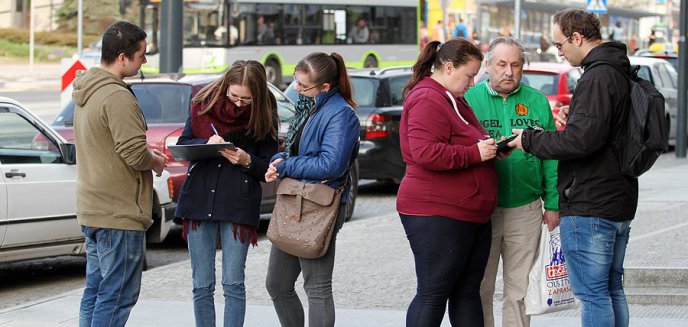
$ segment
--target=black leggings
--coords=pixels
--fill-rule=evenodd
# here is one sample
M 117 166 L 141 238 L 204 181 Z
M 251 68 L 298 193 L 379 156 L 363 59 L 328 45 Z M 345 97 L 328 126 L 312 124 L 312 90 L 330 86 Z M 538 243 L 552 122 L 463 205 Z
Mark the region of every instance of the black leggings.
M 412 216 L 399 214 L 415 258 L 417 282 L 417 293 L 408 308 L 406 322 L 406 327 L 431 327 L 440 326 L 448 301 L 449 306 L 448 310 L 451 326 L 484 326 L 480 294 L 480 285 L 489 256 L 491 241 L 491 222 L 485 224 L 466 222 L 439 216 Z

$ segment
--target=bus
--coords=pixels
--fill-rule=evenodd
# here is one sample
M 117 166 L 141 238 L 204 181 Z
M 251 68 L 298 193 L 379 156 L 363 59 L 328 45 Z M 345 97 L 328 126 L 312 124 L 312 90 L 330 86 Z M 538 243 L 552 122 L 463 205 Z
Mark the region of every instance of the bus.
M 309 53 L 318 51 L 340 53 L 345 60 L 347 67 L 357 68 L 368 67 L 387 67 L 413 65 L 419 53 L 419 0 L 349 0 L 345 1 L 329 0 L 303 0 L 293 1 L 259 0 L 185 0 L 183 12 L 183 38 L 184 44 L 182 69 L 184 73 L 222 73 L 236 60 L 258 60 L 265 66 L 269 82 L 280 87 L 291 81 L 294 68 L 298 61 Z M 159 54 L 155 54 L 159 29 L 160 0 L 150 0 L 143 13 L 142 21 L 149 35 L 152 51 L 147 55 L 148 63 L 142 67 L 142 72 L 159 72 Z

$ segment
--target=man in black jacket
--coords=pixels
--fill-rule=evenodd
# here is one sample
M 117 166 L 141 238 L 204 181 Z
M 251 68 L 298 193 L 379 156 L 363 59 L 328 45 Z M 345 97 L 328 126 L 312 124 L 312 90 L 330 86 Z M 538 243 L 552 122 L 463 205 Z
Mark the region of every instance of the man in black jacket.
M 514 130 L 519 136 L 509 144 L 543 159 L 559 159 L 558 184 L 562 247 L 567 264 L 569 277 L 574 294 L 582 303 L 582 326 L 628 326 L 628 308 L 622 284 L 623 264 L 631 223 L 636 211 L 638 196 L 638 179 L 623 175 L 613 146 L 619 139 L 630 110 L 630 86 L 627 77 L 610 65 L 600 65 L 587 69 L 595 62 L 604 61 L 630 72 L 630 67 L 625 45 L 615 42 L 604 43 L 601 37 L 599 20 L 594 14 L 576 9 L 567 9 L 554 14 L 553 43 L 572 66 L 581 66 L 586 70 L 579 80 L 571 101 L 569 115 L 561 118 L 566 122 L 566 130 L 550 132 L 534 130 Z

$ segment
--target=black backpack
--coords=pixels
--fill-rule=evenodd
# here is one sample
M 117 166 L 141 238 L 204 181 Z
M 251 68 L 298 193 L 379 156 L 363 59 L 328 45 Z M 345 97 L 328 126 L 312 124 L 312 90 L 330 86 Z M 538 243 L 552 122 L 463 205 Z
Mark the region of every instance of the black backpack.
M 613 67 L 629 78 L 631 103 L 631 111 L 628 116 L 625 130 L 620 132 L 620 136 L 616 143 L 617 155 L 619 160 L 621 172 L 629 176 L 638 177 L 651 168 L 658 158 L 666 149 L 668 142 L 668 127 L 665 118 L 665 100 L 662 94 L 656 89 L 652 83 L 639 77 L 637 73 L 640 67 L 634 66 L 630 75 L 615 64 L 605 61 L 597 61 L 586 69 L 605 64 Z

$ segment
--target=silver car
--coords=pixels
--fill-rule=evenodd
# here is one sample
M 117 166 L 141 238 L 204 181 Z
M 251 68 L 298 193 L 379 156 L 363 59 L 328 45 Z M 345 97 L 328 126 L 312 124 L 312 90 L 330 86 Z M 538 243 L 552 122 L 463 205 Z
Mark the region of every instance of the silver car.
M 79 255 L 85 253 L 84 240 L 76 215 L 76 189 L 77 171 L 74 145 L 69 143 L 51 127 L 16 101 L 0 96 L 0 263 L 67 255 Z M 172 224 L 172 219 L 159 219 L 147 232 L 148 242 L 162 242 L 168 233 Z M 164 171 L 162 177 L 154 177 L 155 201 L 164 204 L 171 202 L 167 190 L 167 180 L 170 172 Z
M 678 95 L 677 91 L 678 85 L 678 73 L 670 63 L 665 60 L 656 58 L 631 56 L 629 57 L 631 65 L 640 67 L 638 72 L 638 76 L 651 82 L 665 98 L 666 111 L 666 121 L 669 127 L 669 144 L 674 146 L 676 139 L 676 129 L 678 102 Z

